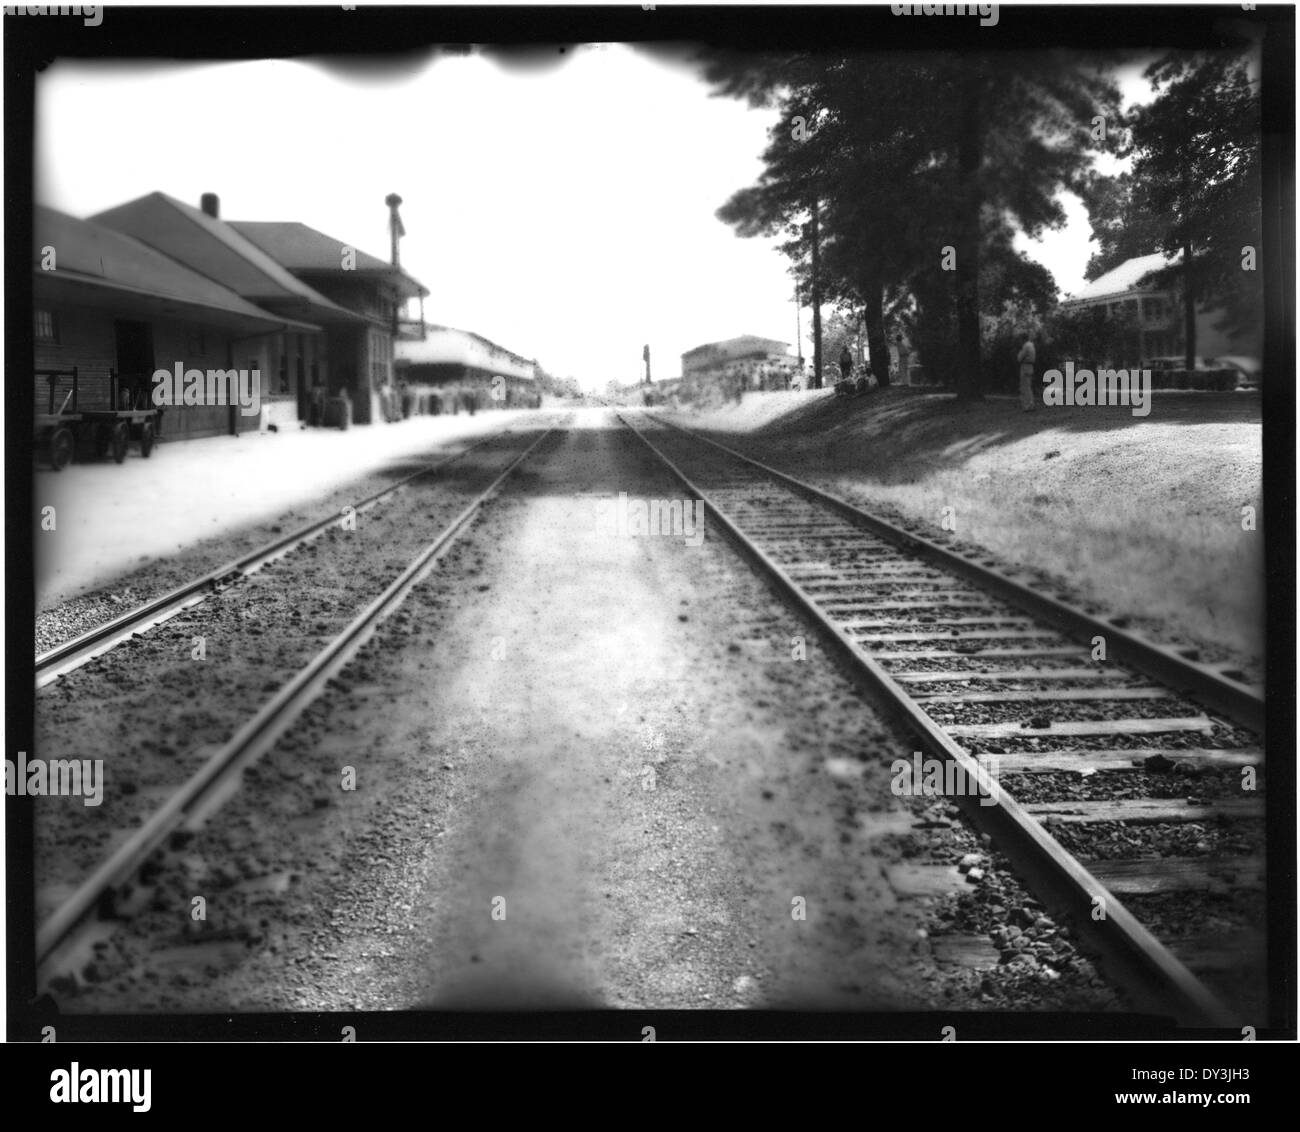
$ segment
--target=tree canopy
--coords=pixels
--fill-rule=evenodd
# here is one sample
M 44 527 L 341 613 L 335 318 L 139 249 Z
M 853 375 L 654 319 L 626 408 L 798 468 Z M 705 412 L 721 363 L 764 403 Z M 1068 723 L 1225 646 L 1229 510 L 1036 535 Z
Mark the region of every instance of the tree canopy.
M 919 312 L 956 341 L 947 361 L 960 396 L 979 396 L 979 313 L 989 303 L 1030 290 L 1043 302 L 1049 281 L 1010 245 L 1010 224 L 1032 235 L 1065 222 L 1059 190 L 1086 188 L 1096 115 L 1118 117 L 1118 90 L 1097 65 L 1060 52 L 1018 54 L 1014 59 L 961 53 L 817 56 L 796 53 L 757 55 L 723 53 L 709 56 L 704 73 L 718 92 L 779 109 L 757 183 L 737 191 L 717 213 L 741 235 L 786 236 L 782 247 L 803 287 L 811 292 L 812 214 L 817 209 L 823 295 L 862 310 L 873 358 L 886 350 L 885 311 L 901 309 L 910 293 Z M 997 266 L 991 278 L 981 267 L 987 257 Z
M 703 73 L 716 92 L 778 110 L 757 182 L 736 191 L 717 212 L 741 236 L 777 236 L 803 294 L 810 294 L 815 222 L 820 296 L 862 314 L 873 359 L 887 349 L 886 319 L 910 329 L 930 370 L 949 376 L 960 397 L 979 396 L 980 318 L 1002 318 L 1008 309 L 1044 317 L 1057 300 L 1052 275 L 1013 248 L 1017 230 L 1033 237 L 1065 223 L 1062 190 L 1075 191 L 1087 204 L 1100 249 L 1088 266 L 1089 279 L 1138 254 L 1189 252 L 1195 294 L 1225 307 L 1234 318 L 1247 317 L 1253 305 L 1242 297 L 1242 248 L 1259 242 L 1259 92 L 1240 53 L 1161 56 L 1145 72 L 1159 90 L 1156 100 L 1123 118 L 1110 56 L 1060 52 L 836 54 L 723 52 L 706 53 Z M 1107 178 L 1096 173 L 1094 157 L 1101 152 L 1132 157 L 1132 171 Z

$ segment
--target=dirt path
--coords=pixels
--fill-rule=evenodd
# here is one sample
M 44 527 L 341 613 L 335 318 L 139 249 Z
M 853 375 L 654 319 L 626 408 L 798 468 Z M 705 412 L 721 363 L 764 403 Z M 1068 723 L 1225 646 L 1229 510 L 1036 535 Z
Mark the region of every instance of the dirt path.
M 754 708 L 733 692 L 747 685 L 790 701 L 795 661 L 759 661 L 728 649 L 734 629 L 725 610 L 706 609 L 727 583 L 731 553 L 713 539 L 691 548 L 680 538 L 621 537 L 616 531 L 612 485 L 634 496 L 672 497 L 673 485 L 645 459 L 634 439 L 599 418 L 572 433 L 498 513 L 484 574 L 493 584 L 455 619 L 440 650 L 436 700 L 414 708 L 428 743 L 454 754 L 469 803 L 450 812 L 416 905 L 427 912 L 416 928 L 409 994 L 424 1005 L 597 1005 L 627 1007 L 731 1006 L 783 999 L 843 999 L 845 1005 L 903 1005 L 896 950 L 906 928 L 859 921 L 852 910 L 889 897 L 879 876 L 861 875 L 843 841 L 862 837 L 855 814 L 822 766 L 823 742 L 836 730 L 847 744 L 856 724 L 869 738 L 876 724 L 834 697 L 792 717 L 760 694 Z M 797 625 L 774 613 L 772 642 L 801 633 Z M 793 919 L 797 899 L 803 899 L 807 919 Z

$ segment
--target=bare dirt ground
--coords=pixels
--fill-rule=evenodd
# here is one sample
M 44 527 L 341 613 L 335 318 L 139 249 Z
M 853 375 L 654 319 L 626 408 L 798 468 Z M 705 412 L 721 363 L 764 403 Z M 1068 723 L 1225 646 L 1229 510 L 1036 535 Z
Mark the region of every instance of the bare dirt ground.
M 535 458 L 276 750 L 245 774 L 245 785 L 198 835 L 180 837 L 149 869 L 142 909 L 106 928 L 92 962 L 58 984 L 62 1008 L 73 1011 L 340 1010 L 572 1007 L 1108 1010 L 1122 1005 L 1071 942 L 1070 926 L 1051 921 L 944 799 L 894 796 L 890 762 L 912 756 L 907 739 L 858 694 L 813 639 L 713 531 L 695 548 L 678 538 L 620 536 L 613 516 L 617 495 L 672 499 L 676 486 L 606 413 L 594 411 Z M 956 867 L 973 853 L 984 867 L 980 884 Z M 195 894 L 208 902 L 202 923 L 190 916 Z M 356 790 L 340 789 L 345 767 L 356 770 Z M 806 659 L 792 659 L 795 639 L 805 638 Z

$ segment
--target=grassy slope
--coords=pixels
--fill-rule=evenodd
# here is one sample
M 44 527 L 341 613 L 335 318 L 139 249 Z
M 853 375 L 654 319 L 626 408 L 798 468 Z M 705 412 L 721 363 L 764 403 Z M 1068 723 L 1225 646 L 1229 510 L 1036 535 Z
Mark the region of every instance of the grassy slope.
M 1205 659 L 1230 659 L 1257 675 L 1262 671 L 1264 609 L 1260 403 L 1255 394 L 1154 394 L 1150 416 L 1135 419 L 1127 407 L 1047 408 L 1025 415 L 1013 399 L 997 398 L 962 406 L 949 396 L 892 389 L 841 400 L 824 393 L 747 395 L 744 403 L 680 418 L 683 424 L 713 432 L 717 439 L 842 495 L 925 524 L 938 534 L 943 507 L 955 508 L 957 539 L 986 548 L 1002 559 L 1044 572 L 1102 611 L 1134 617 L 1136 626 L 1169 643 L 1201 645 Z M 1241 508 L 1246 503 L 1257 508 L 1257 531 L 1242 531 Z

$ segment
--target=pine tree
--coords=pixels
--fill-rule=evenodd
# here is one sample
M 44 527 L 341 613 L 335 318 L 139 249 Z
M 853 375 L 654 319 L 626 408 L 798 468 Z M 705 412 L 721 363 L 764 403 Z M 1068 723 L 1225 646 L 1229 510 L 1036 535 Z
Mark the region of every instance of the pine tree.
M 1094 128 L 1098 117 L 1118 123 L 1118 90 L 1095 62 L 1062 53 L 987 55 L 744 56 L 732 53 L 709 57 L 705 75 L 721 92 L 780 109 L 781 120 L 773 130 L 758 183 L 735 194 L 718 213 L 742 235 L 788 233 L 794 237 L 783 247 L 802 275 L 812 239 L 803 219 L 816 201 L 827 293 L 862 306 L 873 356 L 885 352 L 883 310 L 891 293 L 905 287 L 927 296 L 920 306 L 946 325 L 945 301 L 955 309 L 952 374 L 959 398 L 979 397 L 981 258 L 989 216 L 1004 216 L 1031 235 L 1065 222 L 1059 189 L 1086 189 L 1092 151 L 1105 143 Z
M 1226 311 L 1222 327 L 1240 330 L 1253 326 L 1258 316 L 1258 271 L 1244 270 L 1247 249 L 1259 250 L 1261 227 L 1260 110 L 1258 81 L 1251 76 L 1253 59 L 1246 51 L 1236 50 L 1210 54 L 1168 53 L 1150 66 L 1144 74 L 1161 90 L 1156 100 L 1133 114 L 1134 180 L 1152 213 L 1163 220 L 1162 250 L 1179 258 L 1179 263 L 1150 277 L 1159 286 L 1178 278 L 1184 305 L 1186 367 L 1193 368 L 1196 354 L 1196 304 L 1221 307 Z

